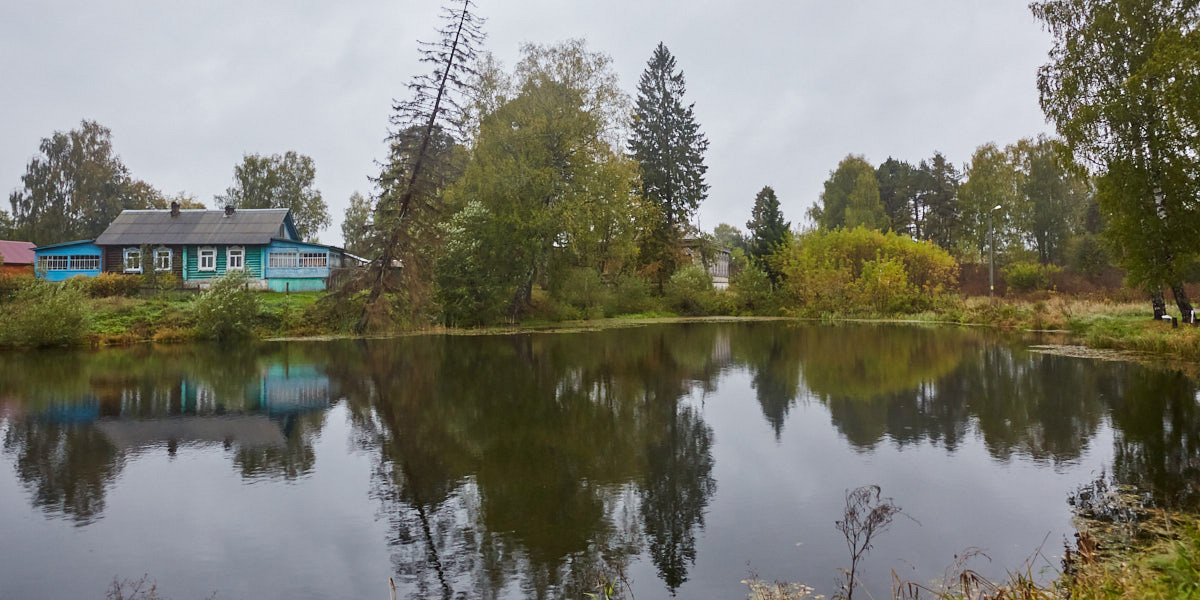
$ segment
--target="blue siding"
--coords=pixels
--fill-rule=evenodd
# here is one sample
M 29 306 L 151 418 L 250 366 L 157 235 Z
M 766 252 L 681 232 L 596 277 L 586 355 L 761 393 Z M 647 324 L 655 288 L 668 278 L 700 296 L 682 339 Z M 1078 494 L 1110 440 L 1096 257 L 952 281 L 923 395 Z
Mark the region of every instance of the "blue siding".
M 280 292 L 294 292 L 325 291 L 327 279 L 317 278 L 272 278 L 268 280 L 268 287 L 271 291 Z
M 81 256 L 96 257 L 101 264 L 95 269 L 76 269 L 72 264 L 68 270 L 43 270 L 39 268 L 40 260 L 35 260 L 35 272 L 38 277 L 43 277 L 49 281 L 63 281 L 72 277 L 81 275 L 91 277 L 99 275 L 103 266 L 103 254 L 102 249 L 89 241 L 61 244 L 35 249 L 35 254 L 37 258 L 53 256 Z
M 266 247 L 265 268 L 265 276 L 268 280 L 279 279 L 326 279 L 330 276 L 329 261 L 329 249 L 323 246 L 292 241 L 274 240 Z M 280 251 L 310 252 L 323 253 L 326 258 L 326 267 L 284 267 L 270 267 L 270 253 Z

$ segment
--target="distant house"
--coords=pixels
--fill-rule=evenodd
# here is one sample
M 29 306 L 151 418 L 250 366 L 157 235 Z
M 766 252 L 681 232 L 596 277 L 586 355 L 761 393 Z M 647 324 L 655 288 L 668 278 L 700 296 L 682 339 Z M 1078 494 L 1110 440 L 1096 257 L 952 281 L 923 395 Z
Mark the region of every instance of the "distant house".
M 699 238 L 687 238 L 683 240 L 685 253 L 695 264 L 704 264 L 713 280 L 713 288 L 720 290 L 725 290 L 729 288 L 730 276 L 731 252 L 730 248 L 723 246 L 718 246 Z M 707 243 L 710 247 L 704 248 Z
M 33 266 L 35 261 L 34 244 L 28 242 L 0 240 L 0 275 L 7 274 L 30 273 L 34 272 Z
M 52 281 L 60 281 L 76 275 L 94 276 L 102 273 L 140 274 L 150 270 L 177 275 L 184 287 L 206 287 L 211 280 L 232 271 L 243 271 L 259 288 L 277 291 L 313 291 L 326 289 L 332 270 L 358 264 L 340 248 L 302 241 L 297 233 L 289 209 L 266 209 L 182 210 L 175 203 L 170 210 L 127 210 L 122 212 L 98 238 L 36 248 L 37 273 Z

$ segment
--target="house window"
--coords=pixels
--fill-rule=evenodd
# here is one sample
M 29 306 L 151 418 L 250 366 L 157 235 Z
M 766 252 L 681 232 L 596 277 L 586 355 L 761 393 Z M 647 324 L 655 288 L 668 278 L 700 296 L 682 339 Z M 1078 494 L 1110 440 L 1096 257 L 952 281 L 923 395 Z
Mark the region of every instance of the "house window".
M 96 255 L 75 255 L 70 257 L 70 268 L 74 270 L 87 271 L 100 269 L 100 256 Z
M 280 251 L 272 251 L 268 257 L 268 266 L 274 268 L 296 268 L 299 264 L 297 251 L 293 250 L 282 250 Z
M 124 263 L 124 271 L 128 273 L 139 273 L 142 271 L 141 262 L 141 252 L 139 248 L 134 247 L 124 249 L 123 253 Z
M 326 267 L 328 263 L 326 252 L 301 252 L 299 255 L 299 266 L 302 268 L 321 268 Z
M 227 265 L 226 270 L 244 270 L 244 257 L 245 253 L 243 248 L 235 246 L 227 248 Z
M 216 249 L 212 247 L 203 247 L 199 249 L 198 258 L 198 271 L 216 271 Z
M 37 258 L 37 266 L 38 270 L 47 271 L 51 271 L 68 270 L 69 266 L 69 260 L 67 256 L 43 256 Z
M 172 258 L 173 254 L 171 249 L 163 247 L 161 247 L 155 250 L 155 271 L 170 271 L 172 266 Z

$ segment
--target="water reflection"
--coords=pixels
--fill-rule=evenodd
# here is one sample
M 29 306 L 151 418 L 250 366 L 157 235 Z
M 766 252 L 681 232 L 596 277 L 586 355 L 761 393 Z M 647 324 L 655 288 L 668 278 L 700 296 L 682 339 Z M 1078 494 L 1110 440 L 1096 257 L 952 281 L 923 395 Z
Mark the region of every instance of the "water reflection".
M 740 323 L 657 326 L 579 334 L 417 338 L 266 346 L 235 351 L 213 348 L 142 348 L 101 352 L 6 355 L 0 361 L 0 414 L 4 451 L 35 508 L 86 525 L 104 516 L 106 495 L 130 462 L 146 454 L 222 451 L 243 480 L 295 482 L 318 471 L 316 445 L 336 405 L 344 408 L 353 452 L 371 457 L 370 496 L 376 501 L 395 579 L 409 595 L 424 597 L 583 597 L 600 572 L 612 573 L 644 555 L 669 593 L 692 579 L 708 512 L 719 487 L 715 474 L 718 440 L 704 410 L 730 373 L 745 373 L 762 418 L 777 441 L 789 433 L 797 406 L 818 407 L 843 442 L 865 455 L 881 447 L 936 447 L 951 454 L 977 439 L 998 463 L 1019 460 L 1054 467 L 1080 460 L 1100 429 L 1110 423 L 1115 431 L 1113 474 L 1165 505 L 1200 506 L 1200 412 L 1194 380 L 1138 366 L 1034 354 L 974 329 Z
M 3 442 L 3 453 L 14 458 L 18 477 L 30 492 L 33 504 L 50 514 L 59 514 L 85 525 L 103 514 L 106 491 L 132 456 L 161 451 L 173 457 L 181 448 L 219 446 L 232 453 L 233 463 L 246 478 L 297 478 L 313 469 L 312 437 L 319 431 L 332 398 L 329 379 L 310 363 L 293 368 L 289 354 L 263 356 L 253 352 L 234 353 L 208 348 L 156 352 L 142 348 L 70 355 L 42 353 L 6 357 L 0 365 L 0 414 L 8 415 Z M 61 371 L 45 368 L 57 364 Z

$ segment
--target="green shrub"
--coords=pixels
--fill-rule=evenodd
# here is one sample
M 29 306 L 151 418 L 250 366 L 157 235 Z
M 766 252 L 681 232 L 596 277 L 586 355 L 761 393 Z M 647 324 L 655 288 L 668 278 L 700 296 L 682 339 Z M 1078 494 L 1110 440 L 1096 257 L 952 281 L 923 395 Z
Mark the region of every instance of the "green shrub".
M 651 295 L 651 288 L 649 282 L 639 276 L 623 274 L 615 277 L 613 292 L 611 296 L 611 304 L 606 309 L 606 313 L 612 316 L 623 314 L 636 314 L 646 312 L 655 309 L 654 301 Z
M 78 287 L 40 281 L 36 281 L 20 288 L 9 305 L 5 309 L 5 317 L 0 320 L 0 345 L 23 347 L 59 346 L 77 344 L 83 341 L 90 325 L 91 315 L 84 295 Z
M 1036 290 L 1050 290 L 1053 284 L 1052 277 L 1061 271 L 1059 267 L 1051 265 L 1045 265 L 1029 262 L 1016 262 L 1005 267 L 1002 272 L 1009 289 L 1019 292 L 1030 292 Z
M 27 274 L 0 274 L 0 303 L 12 302 L 19 292 L 24 288 L 37 283 L 36 279 L 33 275 Z
M 779 292 L 785 313 L 813 315 L 852 312 L 917 312 L 933 308 L 941 297 L 957 289 L 958 263 L 945 251 L 929 242 L 921 242 L 893 233 L 884 233 L 859 227 L 854 229 L 807 233 L 795 236 L 792 242 L 769 259 L 783 277 Z
M 196 327 L 199 337 L 217 340 L 252 337 L 254 323 L 261 311 L 261 304 L 258 292 L 247 289 L 248 278 L 239 271 L 232 271 L 214 281 L 209 289 L 200 295 L 194 306 Z
M 88 296 L 96 298 L 120 296 L 125 297 L 132 297 L 137 295 L 142 285 L 142 279 L 136 275 L 128 275 L 104 272 L 94 277 L 86 278 L 82 285 Z
M 587 318 L 603 317 L 605 306 L 612 304 L 613 293 L 605 284 L 597 270 L 589 267 L 580 267 L 567 270 L 559 279 L 556 286 L 552 289 L 552 296 L 557 301 L 579 310 L 582 315 Z
M 737 273 L 731 280 L 731 289 L 736 295 L 738 307 L 743 312 L 754 314 L 769 314 L 774 312 L 777 303 L 771 284 L 770 278 L 766 271 L 755 261 L 744 261 Z
M 907 272 L 904 266 L 899 260 L 881 258 L 876 260 L 863 261 L 861 274 L 850 290 L 851 300 L 858 306 L 871 308 L 878 313 L 897 313 L 912 310 L 917 290 L 909 284 Z
M 719 300 L 712 284 L 712 277 L 703 266 L 692 264 L 679 269 L 672 275 L 666 287 L 666 298 L 671 308 L 682 314 L 693 316 L 701 316 L 713 314 L 718 310 Z

